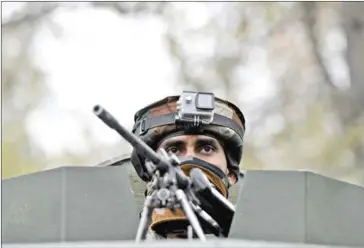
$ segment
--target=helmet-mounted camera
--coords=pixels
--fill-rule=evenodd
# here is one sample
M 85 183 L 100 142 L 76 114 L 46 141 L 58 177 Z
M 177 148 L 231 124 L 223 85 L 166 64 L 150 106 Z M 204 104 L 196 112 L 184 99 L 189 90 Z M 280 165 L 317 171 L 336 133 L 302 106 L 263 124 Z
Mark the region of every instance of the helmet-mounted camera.
M 209 124 L 213 121 L 214 115 L 215 101 L 215 97 L 213 93 L 201 92 L 183 91 L 179 99 L 176 104 L 176 109 L 177 111 L 175 117 L 176 124 L 186 123 L 187 124 L 193 124 L 193 126 L 198 126 L 201 124 Z

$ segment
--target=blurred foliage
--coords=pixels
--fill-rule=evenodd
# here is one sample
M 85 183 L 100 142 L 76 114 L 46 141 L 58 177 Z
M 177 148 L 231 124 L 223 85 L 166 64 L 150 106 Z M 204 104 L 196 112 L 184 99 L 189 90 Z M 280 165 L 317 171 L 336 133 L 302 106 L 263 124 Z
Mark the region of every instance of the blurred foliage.
M 344 24 L 359 19 L 362 23 L 364 18 L 355 11 L 364 8 L 364 3 L 277 3 L 219 3 L 222 10 L 211 18 L 209 22 L 197 29 L 189 28 L 184 20 L 169 26 L 167 36 L 170 46 L 170 50 L 180 63 L 180 83 L 199 90 L 214 90 L 243 108 L 248 122 L 243 168 L 250 169 L 292 169 L 309 170 L 332 177 L 358 184 L 364 184 L 364 152 L 363 98 L 358 96 L 358 92 L 363 92 L 363 76 L 354 77 L 355 72 L 349 67 L 348 78 L 338 79 L 334 72 L 330 71 L 330 60 L 340 60 L 347 65 L 360 64 L 359 70 L 363 68 L 364 57 L 351 56 L 347 54 L 362 54 L 363 46 L 352 47 L 348 46 L 340 51 L 334 50 L 341 46 L 330 45 L 333 41 L 325 38 L 337 31 L 345 41 L 354 28 Z M 244 69 L 259 62 L 275 83 L 272 96 L 251 107 L 251 103 L 243 99 L 244 92 L 255 84 L 255 79 L 244 78 Z M 213 51 L 205 57 L 201 55 L 207 46 L 193 52 L 185 45 L 189 39 L 195 42 L 213 41 Z M 358 35 L 353 35 L 353 43 L 364 44 L 363 29 L 355 31 Z M 346 90 L 339 86 L 340 83 L 350 85 Z M 332 46 L 334 51 L 325 51 L 325 46 Z M 262 75 L 256 75 L 258 81 Z
M 43 79 L 43 73 L 33 62 L 31 58 L 31 47 L 34 34 L 32 27 L 36 28 L 37 19 L 42 17 L 21 19 L 17 13 L 12 21 L 6 24 L 2 23 L 2 124 L 2 178 L 15 176 L 40 170 L 39 163 L 45 158 L 38 149 L 32 143 L 28 136 L 25 124 L 27 116 L 36 108 L 45 93 L 45 89 Z
M 93 7 L 113 10 L 122 15 L 132 15 L 135 19 L 149 14 L 163 19 L 167 25 L 165 40 L 178 72 L 180 88 L 214 91 L 219 97 L 226 98 L 240 106 L 246 116 L 248 127 L 242 169 L 290 169 L 308 170 L 364 186 L 364 101 L 363 94 L 364 34 L 363 3 L 269 2 L 159 3 L 133 2 L 49 3 L 27 3 L 7 20 L 2 22 L 2 61 L 3 145 L 2 172 L 4 178 L 24 174 L 43 169 L 46 164 L 82 164 L 101 149 L 90 140 L 90 154 L 65 154 L 60 158 L 47 158 L 27 136 L 26 125 L 27 117 L 48 94 L 42 71 L 35 65 L 31 51 L 35 36 L 41 27 L 48 27 L 55 35 L 60 33 L 49 18 L 57 9 Z M 257 84 L 262 84 L 261 88 L 267 96 L 254 102 L 248 99 L 250 88 Z M 140 191 L 144 187 L 139 185 L 135 173 L 131 172 L 134 186 Z M 192 18 L 199 18 L 198 25 L 188 21 Z M 267 87 L 264 83 L 267 77 L 271 82 Z M 200 12 L 202 17 L 189 16 Z

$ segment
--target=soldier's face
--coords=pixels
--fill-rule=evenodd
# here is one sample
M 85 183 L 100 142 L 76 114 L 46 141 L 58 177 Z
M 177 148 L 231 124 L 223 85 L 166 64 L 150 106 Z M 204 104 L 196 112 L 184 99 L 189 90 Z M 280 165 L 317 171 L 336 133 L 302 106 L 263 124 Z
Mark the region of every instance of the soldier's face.
M 182 157 L 191 156 L 196 157 L 209 163 L 214 165 L 222 170 L 228 177 L 230 184 L 235 184 L 235 178 L 232 173 L 229 173 L 227 166 L 227 162 L 223 147 L 215 138 L 209 136 L 201 135 L 182 135 L 180 136 L 172 137 L 164 140 L 158 147 L 157 150 L 164 148 L 169 155 L 175 154 L 178 157 Z

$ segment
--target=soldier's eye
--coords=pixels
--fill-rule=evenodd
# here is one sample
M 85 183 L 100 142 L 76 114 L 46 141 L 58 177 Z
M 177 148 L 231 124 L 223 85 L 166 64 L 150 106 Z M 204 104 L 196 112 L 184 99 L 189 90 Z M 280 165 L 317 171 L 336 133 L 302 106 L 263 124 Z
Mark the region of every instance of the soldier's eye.
M 205 147 L 204 145 L 201 149 L 201 152 L 205 154 L 210 154 L 215 151 L 215 148 L 214 147 L 210 145 L 206 145 Z
M 175 154 L 179 152 L 179 151 L 178 147 L 174 146 L 170 146 L 172 147 L 168 147 L 166 150 L 167 153 L 171 154 Z

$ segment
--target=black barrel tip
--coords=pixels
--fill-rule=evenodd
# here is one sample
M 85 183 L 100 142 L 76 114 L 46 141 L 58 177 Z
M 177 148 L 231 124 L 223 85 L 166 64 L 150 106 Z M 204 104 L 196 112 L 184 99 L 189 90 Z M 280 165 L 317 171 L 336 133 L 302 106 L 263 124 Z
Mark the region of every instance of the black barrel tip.
M 93 108 L 93 112 L 97 115 L 99 115 L 103 112 L 103 108 L 99 105 L 95 105 Z

